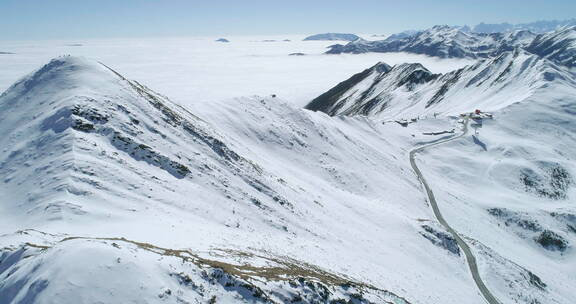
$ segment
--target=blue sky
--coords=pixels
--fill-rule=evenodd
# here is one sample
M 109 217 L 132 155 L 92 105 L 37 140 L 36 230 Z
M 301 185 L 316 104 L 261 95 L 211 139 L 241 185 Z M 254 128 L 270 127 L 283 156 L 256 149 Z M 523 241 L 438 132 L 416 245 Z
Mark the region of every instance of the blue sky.
M 409 29 L 421 29 L 437 24 L 449 24 L 453 25 L 508 22 L 515 23 L 552 19 L 567 19 L 576 17 L 576 1 L 572 0 L 523 0 L 459 0 L 435 1 L 413 0 L 388 1 L 384 0 L 352 0 L 340 1 L 310 0 L 306 1 L 296 0 L 242 0 L 228 1 L 208 0 L 202 1 L 186 0 L 0 0 L 0 40 L 101 38 L 114 37 L 177 36 L 189 35 L 212 36 L 266 34 L 309 34 L 323 32 L 391 33 Z

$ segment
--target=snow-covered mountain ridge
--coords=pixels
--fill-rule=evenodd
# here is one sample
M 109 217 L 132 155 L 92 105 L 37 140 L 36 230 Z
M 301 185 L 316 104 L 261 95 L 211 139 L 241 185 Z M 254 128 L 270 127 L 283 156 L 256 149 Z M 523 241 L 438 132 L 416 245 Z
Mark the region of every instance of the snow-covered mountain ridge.
M 102 65 L 71 57 L 53 60 L 30 77 L 16 84 L 2 95 L 1 113 L 2 117 L 1 127 L 7 134 L 2 140 L 2 173 L 6 176 L 5 183 L 11 187 L 14 199 L 28 202 L 16 207 L 34 215 L 64 217 L 94 212 L 99 213 L 98 206 L 80 204 L 83 196 L 100 194 L 92 188 L 104 189 L 127 200 L 127 206 L 117 206 L 127 211 L 130 201 L 154 196 L 143 192 L 126 193 L 124 188 L 140 188 L 124 179 L 127 174 L 146 179 L 163 191 L 172 191 L 175 180 L 184 183 L 194 175 L 199 181 L 205 176 L 214 176 L 222 171 L 256 187 L 260 183 L 261 169 L 238 155 L 221 141 L 204 122 L 188 112 L 172 104 L 164 97 L 149 90 L 136 82 L 128 81 Z M 108 180 L 100 178 L 109 174 L 119 180 Z M 45 199 L 47 193 L 55 197 L 51 200 Z M 50 164 L 59 163 L 59 167 L 51 168 Z M 149 166 L 156 168 L 151 175 Z M 27 169 L 13 170 L 21 166 Z M 37 195 L 29 190 L 36 189 Z M 20 187 L 24 191 L 14 191 Z M 30 184 L 39 181 L 43 184 Z
M 507 23 L 507 22 L 496 24 L 484 23 L 484 22 L 474 25 L 451 26 L 464 32 L 481 33 L 504 33 L 518 31 L 529 31 L 533 33 L 540 34 L 557 30 L 563 27 L 570 27 L 576 25 L 576 19 L 568 19 L 566 20 L 544 20 L 532 22 L 515 24 Z M 401 38 L 421 32 L 421 30 L 407 30 L 396 34 L 393 34 L 388 37 L 394 39 Z M 377 37 L 378 35 L 373 36 Z
M 471 27 L 470 31 L 477 32 L 489 33 L 498 32 L 504 32 L 518 30 L 527 30 L 531 31 L 535 33 L 543 33 L 556 30 L 562 27 L 568 26 L 572 26 L 576 25 L 576 19 L 568 19 L 566 20 L 544 20 L 526 23 L 515 24 L 505 23 L 495 24 L 491 24 L 481 23 Z
M 428 55 L 433 57 L 448 58 L 461 58 L 484 59 L 497 57 L 503 53 L 519 48 L 523 48 L 529 52 L 549 59 L 559 64 L 571 67 L 576 66 L 576 37 L 576 26 L 570 26 L 562 27 L 550 32 L 544 33 L 538 35 L 526 30 L 520 30 L 501 33 L 478 33 L 466 31 L 459 27 L 443 26 L 436 26 L 427 30 L 408 35 L 392 36 L 384 40 L 375 41 L 357 40 L 344 45 L 338 44 L 331 46 L 326 53 L 331 54 L 351 53 L 355 54 L 373 52 L 387 53 L 392 52 L 403 52 Z
M 305 108 L 324 112 L 330 115 L 381 115 L 389 118 L 400 117 L 409 118 L 424 114 L 440 113 L 454 115 L 479 109 L 495 111 L 521 101 L 538 91 L 548 91 L 553 84 L 572 89 L 576 88 L 576 79 L 573 72 L 550 61 L 517 48 L 514 52 L 506 52 L 495 58 L 483 61 L 443 75 L 433 74 L 420 64 L 404 64 L 390 67 L 382 63 L 353 76 L 312 101 Z
M 553 32 L 545 33 L 538 36 L 526 47 L 528 51 L 556 62 L 569 67 L 576 67 L 576 26 L 565 27 Z
M 413 35 L 402 38 L 387 39 L 379 41 L 371 41 L 359 40 L 351 42 L 345 45 L 335 45 L 330 47 L 328 54 L 379 52 L 404 52 L 429 55 L 429 56 L 445 58 L 487 58 L 495 56 L 503 52 L 511 50 L 518 46 L 524 46 L 531 42 L 536 35 L 528 31 L 519 31 L 507 33 L 500 33 L 486 34 L 465 32 L 457 28 L 449 26 L 435 26 L 425 31 L 419 32 Z

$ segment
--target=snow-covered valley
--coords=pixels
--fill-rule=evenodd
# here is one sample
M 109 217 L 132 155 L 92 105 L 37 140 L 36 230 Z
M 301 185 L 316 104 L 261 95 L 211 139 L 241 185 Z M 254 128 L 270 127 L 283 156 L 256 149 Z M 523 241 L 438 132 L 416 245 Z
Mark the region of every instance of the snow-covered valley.
M 484 283 L 501 303 L 570 303 L 574 296 L 576 265 L 573 248 L 576 238 L 575 176 L 576 130 L 576 77 L 573 70 L 519 48 L 482 61 L 439 59 L 407 53 L 323 55 L 327 42 L 259 41 L 256 49 L 248 39 L 241 46 L 230 44 L 212 42 L 202 53 L 225 47 L 209 61 L 180 60 L 185 53 L 181 44 L 157 58 L 162 59 L 144 65 L 142 50 L 132 59 L 125 55 L 135 49 L 106 54 L 111 46 L 77 47 L 76 56 L 51 56 L 70 48 L 28 51 L 25 46 L 3 49 L 17 54 L 0 56 L 0 65 L 10 71 L 0 78 L 7 89 L 0 97 L 0 236 L 0 303 L 484 303 L 460 246 L 434 215 L 428 197 L 409 161 L 410 150 L 463 133 L 464 126 L 459 114 L 481 108 L 494 116 L 458 138 L 418 153 L 416 161 L 436 197 L 444 217 L 473 250 Z M 317 102 L 312 111 L 301 108 L 313 99 Z M 17 81 L 32 65 L 40 68 Z M 287 56 L 300 51 L 306 56 Z

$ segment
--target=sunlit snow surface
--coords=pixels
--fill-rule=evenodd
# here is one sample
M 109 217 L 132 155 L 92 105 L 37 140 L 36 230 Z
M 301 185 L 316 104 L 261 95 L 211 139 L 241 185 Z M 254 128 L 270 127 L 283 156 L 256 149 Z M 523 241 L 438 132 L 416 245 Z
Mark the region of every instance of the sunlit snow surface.
M 226 37 L 230 43 L 216 42 L 217 37 L 194 38 L 136 39 L 8 42 L 0 42 L 0 52 L 10 52 L 15 54 L 0 55 L 0 91 L 4 90 L 21 77 L 57 56 L 68 54 L 102 61 L 130 79 L 134 79 L 169 97 L 177 103 L 188 105 L 228 98 L 251 95 L 265 95 L 276 94 L 300 107 L 341 81 L 381 60 L 391 65 L 406 62 L 420 62 L 433 72 L 447 72 L 472 62 L 468 60 L 445 60 L 414 54 L 374 54 L 327 56 L 323 54 L 327 46 L 340 42 L 336 41 L 302 41 L 305 35 L 280 35 L 278 36 Z M 293 53 L 302 53 L 306 56 L 288 56 Z
M 440 241 L 444 232 L 434 219 L 419 182 L 409 165 L 408 154 L 414 146 L 446 136 L 422 134 L 462 128 L 453 117 L 425 118 L 407 126 L 366 117 L 333 117 L 300 109 L 307 101 L 380 60 L 389 64 L 418 61 L 434 72 L 448 72 L 469 62 L 403 54 L 321 55 L 330 42 L 302 42 L 298 36 L 228 38 L 230 43 L 213 42 L 217 38 L 181 39 L 2 43 L 0 51 L 16 53 L 0 55 L 1 90 L 62 54 L 81 55 L 91 59 L 63 58 L 0 98 L 0 128 L 7 133 L 1 138 L 0 225 L 0 282 L 5 302 L 43 303 L 122 302 L 177 303 L 198 302 L 258 302 L 256 286 L 279 302 L 293 301 L 302 292 L 314 295 L 309 286 L 328 278 L 333 298 L 348 300 L 356 291 L 340 281 L 346 277 L 378 288 L 365 293 L 375 303 L 403 303 L 397 295 L 413 303 L 482 303 L 464 259 Z M 423 172 L 436 192 L 446 219 L 462 232 L 477 253 L 481 272 L 488 285 L 506 303 L 569 303 L 574 279 L 574 254 L 571 246 L 564 252 L 542 248 L 533 238 L 550 229 L 573 244 L 574 187 L 568 189 L 565 200 L 542 199 L 519 184 L 523 172 L 547 179 L 546 169 L 560 167 L 574 173 L 573 89 L 557 85 L 521 103 L 498 112 L 475 139 L 470 135 L 417 156 Z M 130 79 L 134 79 L 186 107 L 187 111 L 143 87 L 122 78 L 93 60 L 98 60 Z M 279 279 L 262 270 L 281 265 L 295 277 Z M 191 169 L 186 176 L 176 175 L 170 159 Z M 218 267 L 229 270 L 233 277 L 221 276 Z M 171 110 L 158 109 L 158 100 Z M 531 274 L 545 281 L 543 288 Z M 484 192 L 499 189 L 501 195 Z M 296 52 L 310 55 L 287 56 Z M 265 97 L 240 97 L 257 94 Z

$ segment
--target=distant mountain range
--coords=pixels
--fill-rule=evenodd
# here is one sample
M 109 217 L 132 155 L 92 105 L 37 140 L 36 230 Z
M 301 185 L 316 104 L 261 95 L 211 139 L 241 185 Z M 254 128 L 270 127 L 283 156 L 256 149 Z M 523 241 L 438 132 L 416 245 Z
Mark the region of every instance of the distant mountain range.
M 537 33 L 542 33 L 555 30 L 561 27 L 567 26 L 571 26 L 576 25 L 576 19 L 570 19 L 566 20 L 559 20 L 539 21 L 527 23 L 512 24 L 508 23 L 491 24 L 483 23 L 478 24 L 468 29 L 473 32 L 484 33 L 490 33 L 511 31 L 520 30 L 528 30 Z
M 576 26 L 564 27 L 548 33 L 538 34 L 525 30 L 518 30 L 500 33 L 483 33 L 467 32 L 459 27 L 445 26 L 435 26 L 427 30 L 411 34 L 404 34 L 394 35 L 384 40 L 370 41 L 360 39 L 344 45 L 340 44 L 332 45 L 326 53 L 331 54 L 350 53 L 355 54 L 373 52 L 406 52 L 444 58 L 468 58 L 475 59 L 496 57 L 503 53 L 519 48 L 523 48 L 532 53 L 546 57 L 560 64 L 571 67 L 576 65 Z
M 330 47 L 329 54 L 350 53 L 385 52 L 406 52 L 426 55 L 444 58 L 486 58 L 494 56 L 504 51 L 509 51 L 518 46 L 528 45 L 537 35 L 527 31 L 519 31 L 504 33 L 482 34 L 465 32 L 458 28 L 443 25 L 445 26 L 435 26 L 430 29 L 416 33 L 412 35 L 394 35 L 387 39 L 378 41 L 357 40 L 344 45 L 337 44 Z
M 494 33 L 516 31 L 523 30 L 530 31 L 537 34 L 556 30 L 562 27 L 576 25 L 576 18 L 563 20 L 547 20 L 525 23 L 513 24 L 504 22 L 504 23 L 493 24 L 483 23 L 483 22 L 473 26 L 466 25 L 462 26 L 451 26 L 464 32 L 485 33 Z M 416 34 L 424 30 L 407 30 L 402 32 L 389 35 L 387 38 L 391 40 L 402 38 Z M 375 38 L 381 35 L 374 35 Z

